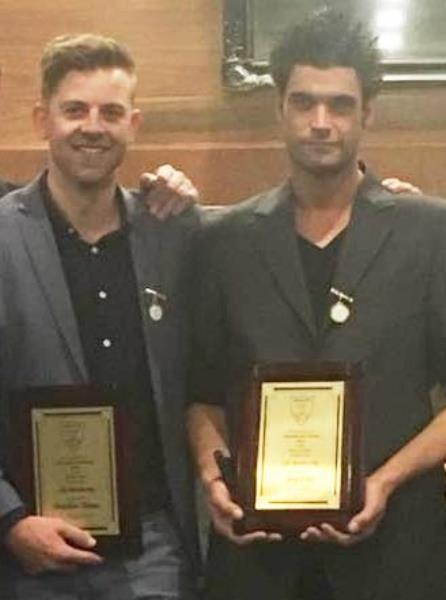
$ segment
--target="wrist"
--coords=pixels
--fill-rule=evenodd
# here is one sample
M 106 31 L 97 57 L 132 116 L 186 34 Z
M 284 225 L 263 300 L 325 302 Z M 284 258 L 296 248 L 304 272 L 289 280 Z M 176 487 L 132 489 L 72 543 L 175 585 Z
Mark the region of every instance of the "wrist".
M 225 482 L 228 474 L 227 472 L 230 460 L 230 455 L 227 449 L 223 450 L 217 449 L 212 452 L 212 458 L 206 461 L 206 463 L 201 470 L 200 478 L 205 488 L 209 488 L 214 482 L 221 481 Z
M 5 516 L 0 519 L 0 540 L 4 543 L 6 543 L 8 535 L 14 526 L 28 516 L 28 512 L 24 506 L 20 506 L 6 514 Z
M 218 470 L 213 469 L 213 470 L 202 474 L 200 478 L 203 486 L 206 490 L 210 489 L 215 482 L 224 481 L 222 473 Z
M 379 488 L 386 498 L 390 497 L 399 485 L 399 480 L 396 473 L 395 473 L 390 469 L 383 466 L 370 475 L 371 481 Z

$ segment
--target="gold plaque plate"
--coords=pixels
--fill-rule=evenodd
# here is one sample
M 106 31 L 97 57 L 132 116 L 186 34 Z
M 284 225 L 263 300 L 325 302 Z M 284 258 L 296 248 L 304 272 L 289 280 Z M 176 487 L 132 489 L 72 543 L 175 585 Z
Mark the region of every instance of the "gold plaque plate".
M 117 491 L 116 455 L 113 406 L 49 408 L 33 408 L 31 412 L 33 444 L 36 513 L 46 516 L 59 516 L 89 531 L 94 535 L 116 535 L 120 533 Z
M 140 551 L 141 544 L 140 501 L 140 480 L 138 472 L 134 420 L 120 390 L 87 385 L 31 387 L 10 392 L 11 438 L 13 461 L 13 481 L 31 514 L 59 517 L 88 531 L 98 539 L 98 550 L 106 553 L 125 550 L 132 554 Z
M 341 472 L 344 381 L 313 382 L 262 383 L 261 394 L 259 446 L 257 463 L 255 510 L 305 509 L 340 509 Z

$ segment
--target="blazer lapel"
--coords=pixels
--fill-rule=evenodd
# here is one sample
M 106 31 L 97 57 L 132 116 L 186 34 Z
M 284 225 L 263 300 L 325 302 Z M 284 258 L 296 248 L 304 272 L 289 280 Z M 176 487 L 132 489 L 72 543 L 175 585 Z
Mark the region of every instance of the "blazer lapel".
M 377 182 L 366 176 L 366 179 L 359 188 L 353 209 L 351 218 L 342 247 L 332 283 L 333 287 L 354 299 L 355 291 L 381 249 L 392 230 L 395 211 L 395 202 L 390 193 L 384 191 Z M 330 323 L 328 315 L 325 325 Z
M 159 301 L 163 310 L 168 310 L 169 299 L 166 287 L 167 283 L 163 276 L 165 269 L 163 257 L 166 249 L 162 244 L 162 234 L 161 229 L 163 224 L 152 217 L 142 204 L 127 190 L 121 189 L 126 208 L 128 221 L 130 228 L 130 243 L 136 279 L 145 342 L 147 350 L 149 369 L 151 377 L 155 401 L 159 409 L 161 401 L 161 382 L 159 370 L 155 356 L 163 342 L 162 330 L 163 326 L 163 318 L 159 321 L 153 320 L 149 315 L 150 306 L 153 300 L 153 296 L 145 292 L 147 288 L 163 295 L 167 299 Z
M 47 216 L 39 188 L 39 179 L 24 188 L 21 195 L 17 197 L 17 208 L 20 215 L 18 222 L 28 256 L 37 280 L 41 286 L 48 303 L 56 325 L 65 341 L 82 380 L 87 381 L 88 377 L 84 361 L 76 322 L 68 289 L 65 282 L 65 278 L 58 251 L 50 223 Z
M 259 250 L 263 256 L 267 265 L 275 280 L 281 294 L 303 322 L 313 336 L 317 335 L 316 326 L 314 316 L 297 245 L 297 235 L 294 228 L 294 220 L 290 186 L 286 184 L 280 188 L 265 196 L 259 204 L 255 212 L 258 216 L 258 223 L 256 229 L 256 239 Z

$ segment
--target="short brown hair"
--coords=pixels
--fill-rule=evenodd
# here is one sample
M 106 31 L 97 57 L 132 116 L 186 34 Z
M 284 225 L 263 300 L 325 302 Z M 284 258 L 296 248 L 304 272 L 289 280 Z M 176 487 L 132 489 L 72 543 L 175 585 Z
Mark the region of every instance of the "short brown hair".
M 74 34 L 59 36 L 50 41 L 46 46 L 40 63 L 41 77 L 41 90 L 42 98 L 47 99 L 54 94 L 63 78 L 71 71 L 91 71 L 103 68 L 120 68 L 131 74 L 135 73 L 135 64 L 133 59 L 126 48 L 112 38 L 87 33 L 89 34 Z

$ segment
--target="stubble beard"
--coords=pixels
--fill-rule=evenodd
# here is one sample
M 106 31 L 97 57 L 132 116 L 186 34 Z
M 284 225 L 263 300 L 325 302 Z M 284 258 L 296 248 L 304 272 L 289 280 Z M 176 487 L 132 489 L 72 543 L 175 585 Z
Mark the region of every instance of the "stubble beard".
M 351 169 L 352 165 L 357 163 L 357 148 L 353 149 L 349 152 L 341 152 L 339 159 L 330 163 L 311 159 L 311 157 L 305 155 L 299 147 L 288 146 L 288 155 L 293 168 L 297 173 L 301 172 L 319 178 L 331 178 L 339 175 Z
M 60 174 L 67 184 L 90 193 L 94 191 L 103 189 L 116 181 L 116 171 L 124 159 L 125 149 L 116 147 L 112 155 L 108 156 L 103 164 L 95 164 L 99 157 L 94 155 L 82 154 L 73 157 L 73 149 L 63 155 L 59 152 L 52 152 L 50 161 Z

